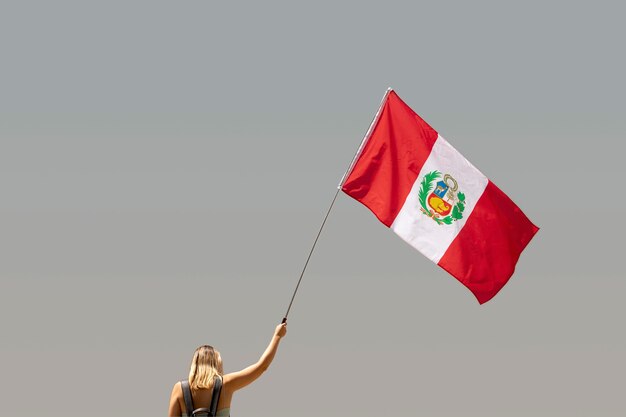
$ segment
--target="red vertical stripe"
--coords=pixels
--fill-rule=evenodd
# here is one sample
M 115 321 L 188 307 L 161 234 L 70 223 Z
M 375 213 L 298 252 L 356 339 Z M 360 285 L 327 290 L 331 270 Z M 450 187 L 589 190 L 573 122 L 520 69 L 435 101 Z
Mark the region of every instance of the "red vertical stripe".
M 507 282 L 513 273 L 520 254 L 539 229 L 533 224 L 512 200 L 490 181 L 467 221 L 438 264 L 464 284 L 476 297 L 481 304 L 490 301 Z
M 396 95 L 392 90 L 387 97 L 378 120 L 354 167 L 347 177 L 342 187 L 343 191 L 369 208 L 384 225 L 390 227 L 403 205 L 438 136 L 437 132 L 431 127 Z

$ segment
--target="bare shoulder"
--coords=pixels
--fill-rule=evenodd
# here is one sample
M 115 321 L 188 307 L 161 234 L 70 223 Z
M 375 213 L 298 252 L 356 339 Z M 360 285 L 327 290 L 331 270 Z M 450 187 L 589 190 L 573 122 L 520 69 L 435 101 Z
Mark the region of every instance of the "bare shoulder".
M 182 389 L 181 382 L 179 381 L 175 383 L 172 389 L 172 393 L 171 394 L 173 397 L 180 398 L 182 397 Z
M 241 382 L 240 383 L 241 377 L 241 371 L 236 372 L 232 372 L 228 374 L 224 374 L 222 377 L 222 393 L 227 396 L 231 396 L 240 388 Z
M 168 416 L 174 417 L 175 416 L 180 416 L 182 413 L 181 396 L 182 398 L 182 390 L 180 382 L 178 382 L 173 386 L 169 404 L 169 409 Z
M 225 391 L 231 391 L 234 373 L 230 373 L 228 374 L 224 374 L 222 377 L 222 390 Z
M 224 376 L 223 382 L 225 389 L 229 392 L 234 392 L 248 385 L 258 378 L 262 372 L 263 373 L 267 366 L 262 366 L 261 362 L 258 362 L 240 371 L 230 373 Z

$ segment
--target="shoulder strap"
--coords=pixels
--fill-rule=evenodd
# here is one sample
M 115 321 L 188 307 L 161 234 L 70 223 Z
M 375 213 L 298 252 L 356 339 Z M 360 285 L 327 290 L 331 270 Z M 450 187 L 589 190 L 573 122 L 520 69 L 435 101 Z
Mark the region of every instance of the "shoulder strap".
M 217 376 L 214 382 L 214 385 L 212 394 L 212 398 L 210 406 L 210 414 L 211 416 L 215 416 L 217 411 L 217 408 L 221 391 L 222 384 L 222 380 L 220 376 Z
M 182 387 L 185 404 L 187 411 L 187 416 L 191 417 L 196 412 L 208 412 L 210 416 L 216 416 L 217 408 L 221 391 L 222 383 L 221 377 L 217 376 L 215 380 L 212 395 L 211 403 L 208 409 L 206 408 L 202 408 L 195 410 L 194 407 L 190 388 L 188 379 L 181 381 L 181 387 Z
M 186 412 L 187 416 L 192 416 L 193 414 L 194 409 L 189 382 L 188 380 L 183 380 L 182 382 L 181 380 L 181 385 L 183 393 L 186 408 Z

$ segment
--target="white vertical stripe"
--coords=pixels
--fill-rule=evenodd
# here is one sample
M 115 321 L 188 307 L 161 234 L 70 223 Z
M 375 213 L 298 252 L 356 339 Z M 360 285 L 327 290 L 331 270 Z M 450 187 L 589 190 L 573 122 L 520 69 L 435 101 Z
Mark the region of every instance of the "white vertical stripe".
M 444 139 L 439 135 L 427 160 L 421 170 L 401 210 L 391 226 L 392 230 L 408 243 L 434 262 L 438 263 L 444 253 L 463 227 L 487 185 L 488 179 Z M 462 192 L 465 196 L 465 207 L 462 220 L 453 221 L 451 225 L 439 224 L 420 210 L 419 192 L 421 183 L 426 174 L 436 170 L 442 174 L 435 182 L 442 180 L 445 174 L 451 175 L 458 183 L 457 193 Z M 428 194 L 432 193 L 432 189 Z

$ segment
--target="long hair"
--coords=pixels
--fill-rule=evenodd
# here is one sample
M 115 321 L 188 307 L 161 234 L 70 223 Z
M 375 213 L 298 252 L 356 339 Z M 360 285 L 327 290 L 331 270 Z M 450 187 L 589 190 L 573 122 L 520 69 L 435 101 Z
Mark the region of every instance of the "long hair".
M 189 376 L 189 381 L 190 387 L 194 390 L 205 388 L 209 389 L 212 388 L 215 375 L 223 376 L 223 367 L 220 353 L 211 346 L 207 345 L 204 345 L 199 347 L 195 350 L 190 369 Z

